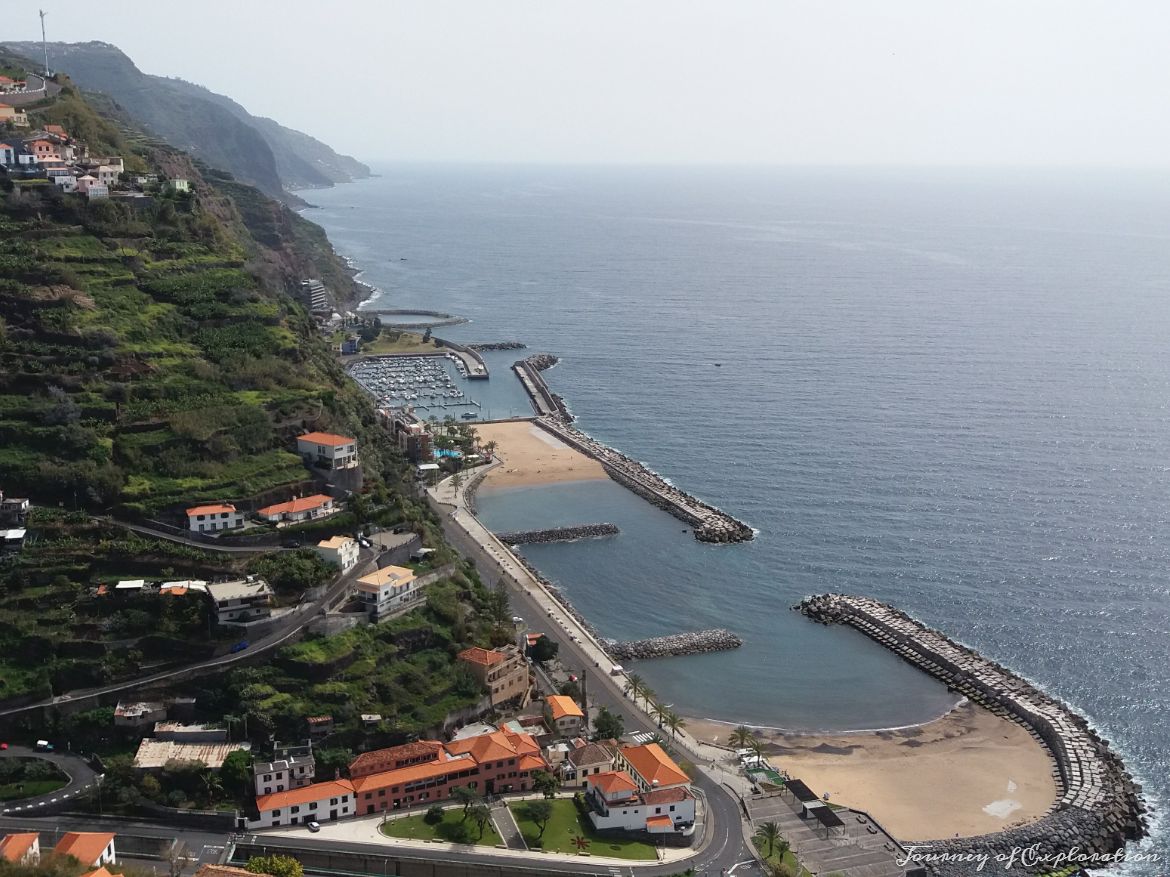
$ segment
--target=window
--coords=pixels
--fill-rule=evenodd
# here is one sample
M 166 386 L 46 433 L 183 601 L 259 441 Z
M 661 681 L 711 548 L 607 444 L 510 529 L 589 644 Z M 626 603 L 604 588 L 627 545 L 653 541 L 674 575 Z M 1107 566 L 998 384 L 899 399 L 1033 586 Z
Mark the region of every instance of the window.
M 338 802 L 338 798 L 334 797 L 330 799 L 330 806 L 335 806 Z
M 676 808 L 675 805 L 670 805 L 669 810 L 670 812 L 674 812 Z
M 291 813 L 296 814 L 300 812 L 300 807 L 299 805 L 295 805 L 291 807 Z
M 271 794 L 271 787 L 265 787 L 264 792 L 264 794 Z
M 275 817 L 279 817 L 281 813 L 282 812 L 278 809 L 277 809 L 273 811 L 273 816 Z

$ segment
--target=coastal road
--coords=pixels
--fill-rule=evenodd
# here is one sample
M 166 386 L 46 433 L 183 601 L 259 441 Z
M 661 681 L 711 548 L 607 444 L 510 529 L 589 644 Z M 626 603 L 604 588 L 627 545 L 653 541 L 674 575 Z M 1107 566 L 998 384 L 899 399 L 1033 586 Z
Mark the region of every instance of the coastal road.
M 500 579 L 508 586 L 513 612 L 524 617 L 531 630 L 543 632 L 559 645 L 558 658 L 566 667 L 581 667 L 587 675 L 587 687 L 591 708 L 605 707 L 623 716 L 627 733 L 645 732 L 666 735 L 623 691 L 624 676 L 615 681 L 608 672 L 611 663 L 572 619 L 568 618 L 541 588 L 532 586 L 532 579 L 466 509 L 463 496 L 456 497 L 447 485 L 441 484 L 429 492 L 434 506 L 441 512 L 445 537 L 468 558 L 473 559 L 484 582 L 493 583 Z M 708 774 L 702 766 L 710 754 L 690 753 L 698 769 L 692 784 L 705 795 L 708 815 L 708 830 L 714 834 L 707 840 L 696 862 L 687 862 L 701 873 L 704 869 L 713 874 L 755 857 L 743 836 L 743 816 L 736 794 Z M 752 873 L 742 866 L 737 872 Z
M 45 805 L 74 797 L 88 788 L 95 782 L 97 776 L 85 761 L 74 755 L 62 752 L 40 752 L 25 746 L 12 745 L 6 750 L 0 751 L 0 758 L 22 758 L 43 760 L 52 763 L 68 776 L 69 780 L 64 787 L 43 795 L 0 802 L 0 813 L 7 814 L 19 811 L 33 811 Z

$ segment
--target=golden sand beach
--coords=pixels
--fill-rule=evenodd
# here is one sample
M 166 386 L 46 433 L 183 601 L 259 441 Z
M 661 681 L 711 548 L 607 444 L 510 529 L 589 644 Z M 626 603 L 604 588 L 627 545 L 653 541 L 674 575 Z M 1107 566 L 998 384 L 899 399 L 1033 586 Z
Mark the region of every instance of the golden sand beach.
M 608 477 L 600 463 L 565 444 L 547 432 L 527 421 L 477 424 L 475 428 L 483 443 L 496 441 L 496 456 L 503 462 L 485 476 L 481 489 L 528 486 L 568 481 L 602 479 Z
M 1047 751 L 1019 726 L 968 703 L 932 723 L 903 730 L 815 736 L 762 731 L 757 734 L 768 743 L 765 752 L 775 767 L 805 781 L 817 794 L 830 794 L 830 801 L 867 811 L 899 840 L 929 840 L 989 833 L 1043 816 L 1057 795 Z M 688 729 L 702 739 L 726 745 L 732 725 L 688 718 Z

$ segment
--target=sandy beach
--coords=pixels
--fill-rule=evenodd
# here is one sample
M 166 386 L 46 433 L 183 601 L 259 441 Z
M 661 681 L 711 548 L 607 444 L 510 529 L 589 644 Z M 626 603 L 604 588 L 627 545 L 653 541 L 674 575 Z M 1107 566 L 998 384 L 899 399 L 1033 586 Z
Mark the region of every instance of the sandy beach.
M 998 830 L 1042 816 L 1057 796 L 1048 753 L 1024 729 L 968 703 L 930 724 L 904 730 L 820 736 L 759 732 L 767 744 L 766 753 L 775 767 L 805 781 L 816 793 L 829 793 L 831 801 L 867 811 L 899 840 L 925 840 L 975 835 Z M 732 725 L 688 718 L 688 729 L 702 739 L 726 745 Z
M 500 423 L 478 424 L 474 427 L 484 443 L 491 441 L 496 442 L 496 456 L 503 462 L 486 476 L 480 489 L 517 487 L 582 480 L 604 479 L 608 477 L 600 463 L 565 444 L 547 432 L 526 421 Z

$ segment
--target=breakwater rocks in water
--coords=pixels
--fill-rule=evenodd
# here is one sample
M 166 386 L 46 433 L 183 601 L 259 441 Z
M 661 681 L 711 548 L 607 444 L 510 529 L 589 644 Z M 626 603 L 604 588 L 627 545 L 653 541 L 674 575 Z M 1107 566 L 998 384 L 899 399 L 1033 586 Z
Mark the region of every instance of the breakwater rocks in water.
M 597 629 L 575 607 L 564 593 L 521 554 L 513 551 L 513 556 L 529 573 L 554 599 L 601 647 L 609 655 L 607 640 L 603 639 Z
M 510 350 L 525 349 L 527 345 L 518 341 L 499 341 L 501 342 L 470 343 L 466 345 L 469 349 L 479 351 L 491 351 Z
M 691 526 L 696 540 L 714 543 L 729 543 L 749 541 L 755 537 L 751 527 L 718 509 L 675 487 L 640 463 L 590 437 L 585 433 L 556 418 L 541 416 L 536 423 L 564 442 L 601 463 L 610 477 L 654 505 L 666 511 Z
M 656 637 L 637 641 L 625 642 L 606 641 L 606 648 L 610 655 L 618 660 L 633 660 L 697 654 L 735 649 L 742 645 L 742 639 L 725 629 L 706 630 Z
M 585 538 L 595 538 L 620 534 L 619 526 L 611 523 L 599 523 L 544 529 L 540 530 L 503 533 L 498 533 L 497 538 L 510 545 L 531 544 L 539 544 L 555 542 L 572 541 Z
M 538 354 L 523 360 L 515 362 L 512 367 L 525 389 L 538 415 L 553 417 L 566 423 L 571 423 L 574 418 L 562 397 L 552 392 L 540 374 L 540 370 L 548 368 L 558 360 L 548 354 Z
M 548 353 L 538 353 L 527 357 L 524 361 L 527 365 L 538 371 L 543 371 L 548 369 L 559 363 L 560 359 L 556 356 Z
M 1053 774 L 1061 795 L 1047 814 L 1034 822 L 998 833 L 968 838 L 923 842 L 931 854 L 951 854 L 951 861 L 932 860 L 934 869 L 943 876 L 974 874 L 979 863 L 953 858 L 965 854 L 997 856 L 1034 846 L 1040 855 L 1034 868 L 1020 868 L 1035 873 L 1054 870 L 1053 861 L 1091 865 L 1093 856 L 1114 855 L 1128 841 L 1145 837 L 1147 828 L 1140 786 L 1135 783 L 1120 759 L 1081 716 L 1004 667 L 955 642 L 900 611 L 873 599 L 841 595 L 822 595 L 806 598 L 794 608 L 815 621 L 850 625 L 986 708 L 1023 726 L 1048 749 L 1055 763 Z M 1080 857 L 1070 860 L 1050 858 L 1079 850 Z

